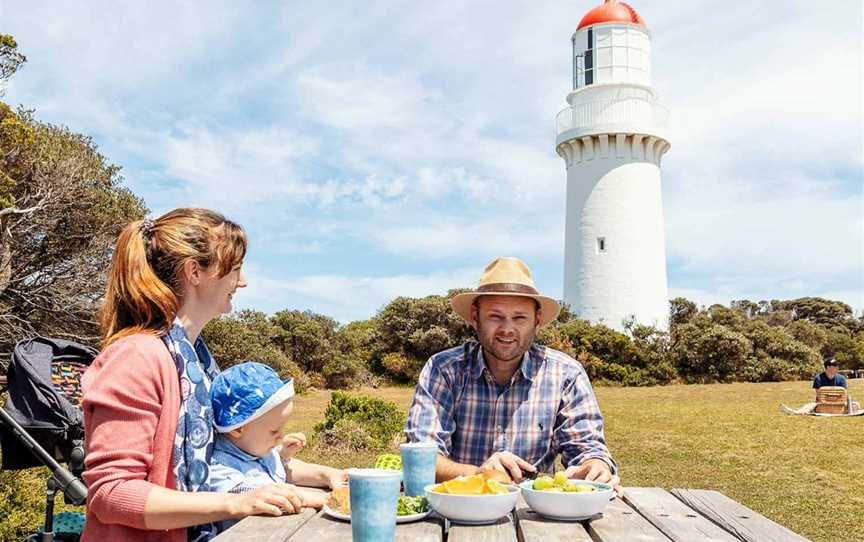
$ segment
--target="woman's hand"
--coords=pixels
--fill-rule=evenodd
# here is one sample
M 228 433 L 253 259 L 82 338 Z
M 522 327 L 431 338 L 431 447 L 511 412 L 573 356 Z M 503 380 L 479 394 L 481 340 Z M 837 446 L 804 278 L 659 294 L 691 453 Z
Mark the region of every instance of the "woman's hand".
M 290 433 L 284 435 L 282 439 L 282 447 L 280 451 L 280 455 L 283 461 L 287 461 L 303 448 L 307 445 L 306 437 L 304 433 Z
M 261 515 L 280 516 L 284 514 L 296 514 L 302 509 L 304 504 L 303 500 L 294 487 L 286 484 L 271 484 L 246 493 L 231 495 L 228 505 L 228 510 L 231 519 L 238 519 L 253 515 Z

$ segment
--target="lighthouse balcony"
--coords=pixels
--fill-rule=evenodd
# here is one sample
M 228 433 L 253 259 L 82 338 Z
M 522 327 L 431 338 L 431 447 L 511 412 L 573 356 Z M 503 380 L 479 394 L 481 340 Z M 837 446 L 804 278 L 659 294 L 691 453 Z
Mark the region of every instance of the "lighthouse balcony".
M 556 146 L 571 139 L 596 134 L 615 134 L 619 133 L 652 135 L 665 139 L 668 128 L 669 110 L 652 99 L 628 96 L 626 97 L 600 99 L 575 103 L 559 112 L 556 118 Z

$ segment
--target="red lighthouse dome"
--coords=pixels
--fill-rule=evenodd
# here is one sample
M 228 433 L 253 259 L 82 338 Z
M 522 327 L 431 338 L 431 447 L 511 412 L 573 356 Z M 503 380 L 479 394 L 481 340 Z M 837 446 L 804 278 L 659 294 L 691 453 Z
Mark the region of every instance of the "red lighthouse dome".
M 603 23 L 621 23 L 638 25 L 647 29 L 645 22 L 639 14 L 629 4 L 615 0 L 604 0 L 604 3 L 592 9 L 583 17 L 578 26 L 577 30 L 581 29 L 587 26 Z

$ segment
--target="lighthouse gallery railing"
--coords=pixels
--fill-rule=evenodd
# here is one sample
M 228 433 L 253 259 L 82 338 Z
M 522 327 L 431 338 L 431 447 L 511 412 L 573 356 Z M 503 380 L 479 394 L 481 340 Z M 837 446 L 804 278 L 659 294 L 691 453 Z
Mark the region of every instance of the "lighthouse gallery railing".
M 556 117 L 556 137 L 570 130 L 583 129 L 619 124 L 653 127 L 657 129 L 667 128 L 669 113 L 667 109 L 655 101 L 641 98 L 628 97 L 617 99 L 607 99 L 580 103 L 562 110 Z

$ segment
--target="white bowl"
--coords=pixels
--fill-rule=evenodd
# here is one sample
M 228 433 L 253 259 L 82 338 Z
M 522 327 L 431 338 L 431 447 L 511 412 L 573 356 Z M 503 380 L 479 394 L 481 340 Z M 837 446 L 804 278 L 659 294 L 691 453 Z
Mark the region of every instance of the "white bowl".
M 587 519 L 600 513 L 614 496 L 614 489 L 607 484 L 582 480 L 570 480 L 570 484 L 590 485 L 598 489 L 597 491 L 589 492 L 570 493 L 532 490 L 533 480 L 528 480 L 519 484 L 525 501 L 531 509 L 543 516 L 551 519 L 571 521 Z
M 470 524 L 486 524 L 493 523 L 508 514 L 514 509 L 521 490 L 518 486 L 510 484 L 503 484 L 508 490 L 508 494 L 478 495 L 458 495 L 433 492 L 431 488 L 439 484 L 431 484 L 424 487 L 425 495 L 432 509 L 439 515 L 457 523 Z

